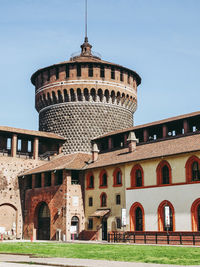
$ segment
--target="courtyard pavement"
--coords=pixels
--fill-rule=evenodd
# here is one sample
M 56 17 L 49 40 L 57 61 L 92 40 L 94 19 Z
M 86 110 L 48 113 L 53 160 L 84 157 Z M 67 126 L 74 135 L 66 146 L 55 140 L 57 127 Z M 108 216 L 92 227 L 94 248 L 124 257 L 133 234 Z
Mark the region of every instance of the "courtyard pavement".
M 52 266 L 69 267 L 119 267 L 170 267 L 180 267 L 180 265 L 176 265 L 156 264 L 142 263 L 120 262 L 116 261 L 96 260 L 83 259 L 61 258 L 35 258 L 31 256 L 25 255 L 16 255 L 4 254 L 0 254 L 0 267 L 40 267 L 44 266 L 48 267 Z M 193 265 L 190 267 L 195 267 L 200 266 L 200 265 Z

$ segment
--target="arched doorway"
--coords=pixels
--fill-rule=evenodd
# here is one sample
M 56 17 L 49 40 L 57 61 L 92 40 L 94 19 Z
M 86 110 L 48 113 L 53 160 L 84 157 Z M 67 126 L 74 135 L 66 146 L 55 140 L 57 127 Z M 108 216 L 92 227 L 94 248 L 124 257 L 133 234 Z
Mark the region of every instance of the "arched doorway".
M 0 205 L 0 212 L 1 218 L 0 225 L 2 233 L 6 233 L 10 236 L 16 236 L 17 232 L 17 211 L 16 207 L 11 204 L 7 203 L 5 203 Z
M 191 207 L 192 225 L 192 231 L 200 231 L 200 198 L 196 199 L 193 203 Z
M 73 216 L 71 220 L 71 239 L 73 240 L 78 239 L 79 229 L 79 218 L 77 216 Z
M 42 202 L 38 209 L 38 224 L 37 239 L 40 240 L 50 240 L 50 211 L 47 204 L 44 202 Z

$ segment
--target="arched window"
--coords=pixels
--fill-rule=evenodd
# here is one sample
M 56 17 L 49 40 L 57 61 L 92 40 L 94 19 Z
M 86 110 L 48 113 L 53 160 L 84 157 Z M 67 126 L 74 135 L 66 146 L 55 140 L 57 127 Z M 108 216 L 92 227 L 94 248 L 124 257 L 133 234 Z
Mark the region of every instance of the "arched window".
M 100 197 L 101 204 L 100 202 L 101 206 L 102 207 L 106 207 L 107 205 L 107 197 L 106 193 L 102 193 Z
M 131 175 L 131 187 L 139 187 L 144 186 L 144 180 L 143 175 L 144 177 L 143 170 L 140 164 L 136 164 L 132 169 L 131 172 L 130 177 Z
M 99 186 L 100 188 L 104 188 L 107 187 L 107 174 L 105 170 L 102 170 L 100 174 L 100 180 L 99 180 L 100 182 Z
M 193 203 L 191 207 L 191 211 L 192 225 L 192 231 L 200 231 L 200 198 L 199 198 L 197 199 L 193 202 Z
M 114 187 L 118 186 L 122 186 L 122 173 L 120 168 L 117 168 L 113 173 L 113 186 L 116 186 Z
M 157 167 L 156 171 L 157 173 L 157 184 L 160 185 L 171 184 L 171 167 L 169 163 L 167 161 L 163 160 L 164 161 L 161 161 Z
M 199 180 L 200 176 L 199 178 L 199 165 L 197 161 L 194 161 L 192 165 L 192 181 L 194 181 Z
M 162 184 L 169 184 L 169 170 L 167 165 L 164 165 L 162 169 Z
M 94 189 L 94 177 L 92 173 L 88 173 L 86 181 L 87 181 L 87 189 Z
M 188 182 L 192 182 L 199 181 L 200 179 L 200 160 L 199 158 L 195 156 L 191 156 L 187 161 L 185 165 L 186 173 L 186 181 Z
M 173 205 L 168 201 L 166 200 L 159 205 L 158 210 L 158 230 L 161 231 L 175 231 L 175 213 Z
M 141 204 L 137 202 L 135 202 L 131 207 L 129 212 L 130 220 L 130 231 L 144 231 L 144 210 Z

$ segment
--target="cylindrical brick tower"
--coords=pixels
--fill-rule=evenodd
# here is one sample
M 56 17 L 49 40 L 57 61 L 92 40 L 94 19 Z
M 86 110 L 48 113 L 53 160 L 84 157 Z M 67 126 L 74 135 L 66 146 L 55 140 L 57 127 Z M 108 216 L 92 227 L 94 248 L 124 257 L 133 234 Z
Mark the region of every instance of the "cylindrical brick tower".
M 70 60 L 41 69 L 37 71 L 32 75 L 31 80 L 35 88 L 35 105 L 36 109 L 39 113 L 39 130 L 57 133 L 67 138 L 63 148 L 63 153 L 86 152 L 91 152 L 91 147 L 90 140 L 102 134 L 124 128 L 133 126 L 133 114 L 137 107 L 137 87 L 141 82 L 140 76 L 135 72 L 125 67 L 102 60 L 91 51 L 92 46 L 88 42 L 87 36 L 84 43 L 81 46 L 81 53 L 77 56 L 72 56 Z

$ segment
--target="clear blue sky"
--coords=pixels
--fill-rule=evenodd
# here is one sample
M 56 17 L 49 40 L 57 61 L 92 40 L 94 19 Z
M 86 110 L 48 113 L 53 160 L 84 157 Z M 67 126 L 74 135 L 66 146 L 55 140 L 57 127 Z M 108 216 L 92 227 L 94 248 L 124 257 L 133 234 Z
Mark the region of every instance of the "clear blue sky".
M 139 124 L 199 110 L 200 71 L 200 0 L 88 0 L 88 30 L 89 42 L 93 45 L 93 49 L 101 54 L 103 59 L 128 67 L 136 71 L 142 78 L 142 83 L 138 89 L 138 109 L 135 114 L 135 124 Z M 0 119 L 0 125 L 5 125 L 22 128 L 33 129 L 38 129 L 38 115 L 34 108 L 34 88 L 29 80 L 33 72 L 40 68 L 69 59 L 71 53 L 78 51 L 84 38 L 84 0 L 0 0 L 0 88 L 1 92 Z

